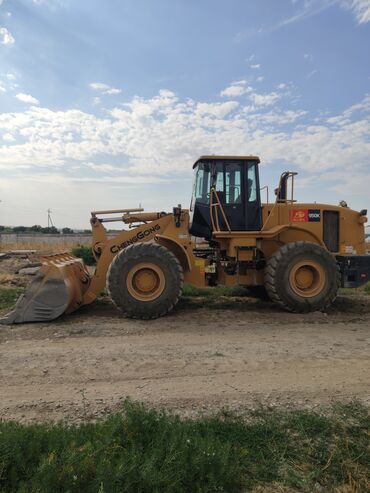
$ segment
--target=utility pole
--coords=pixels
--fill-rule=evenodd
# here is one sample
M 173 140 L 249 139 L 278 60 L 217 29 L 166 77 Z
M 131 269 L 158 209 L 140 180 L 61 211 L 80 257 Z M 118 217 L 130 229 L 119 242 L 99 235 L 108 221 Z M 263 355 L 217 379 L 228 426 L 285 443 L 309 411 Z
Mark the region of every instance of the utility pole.
M 52 220 L 51 215 L 52 212 L 50 208 L 47 210 L 48 216 L 48 228 L 53 227 L 54 227 Z

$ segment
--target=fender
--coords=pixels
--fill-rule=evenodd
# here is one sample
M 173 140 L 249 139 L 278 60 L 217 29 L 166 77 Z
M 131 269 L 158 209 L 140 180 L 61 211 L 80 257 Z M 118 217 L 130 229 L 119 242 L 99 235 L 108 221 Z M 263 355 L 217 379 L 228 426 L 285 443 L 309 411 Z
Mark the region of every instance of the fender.
M 191 271 L 191 262 L 188 253 L 182 244 L 173 238 L 163 235 L 156 235 L 156 241 L 169 250 L 176 256 L 180 263 L 184 271 Z

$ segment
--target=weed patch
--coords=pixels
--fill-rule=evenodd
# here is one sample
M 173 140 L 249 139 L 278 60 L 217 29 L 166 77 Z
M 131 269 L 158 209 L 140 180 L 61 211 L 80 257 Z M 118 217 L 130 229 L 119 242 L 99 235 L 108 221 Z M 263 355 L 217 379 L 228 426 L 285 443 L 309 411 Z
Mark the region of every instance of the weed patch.
M 183 290 L 182 297 L 213 297 L 217 298 L 221 296 L 228 297 L 239 297 L 248 296 L 249 294 L 248 290 L 240 286 L 223 286 L 209 287 L 201 288 L 195 287 L 189 284 L 185 284 Z
M 340 288 L 338 294 L 341 295 L 351 295 L 349 296 L 358 295 L 370 295 L 370 282 L 369 282 L 364 285 L 357 288 Z
M 7 287 L 0 287 L 0 310 L 3 309 L 11 308 L 16 302 L 21 294 L 22 294 L 24 290 L 25 289 L 13 287 L 15 288 Z
M 192 420 L 148 409 L 139 404 L 126 401 L 122 412 L 95 423 L 87 423 L 77 426 L 59 425 L 22 425 L 12 422 L 0 422 L 0 489 L 3 493 L 98 492 L 103 493 L 124 492 L 143 493 L 246 492 L 262 486 L 273 486 L 277 492 L 282 488 L 294 491 L 346 491 L 369 491 L 370 484 L 369 473 L 370 458 L 369 441 L 370 419 L 367 410 L 359 404 L 336 406 L 328 415 L 300 410 L 282 411 L 260 409 L 243 418 L 225 412 L 215 417 L 205 417 Z

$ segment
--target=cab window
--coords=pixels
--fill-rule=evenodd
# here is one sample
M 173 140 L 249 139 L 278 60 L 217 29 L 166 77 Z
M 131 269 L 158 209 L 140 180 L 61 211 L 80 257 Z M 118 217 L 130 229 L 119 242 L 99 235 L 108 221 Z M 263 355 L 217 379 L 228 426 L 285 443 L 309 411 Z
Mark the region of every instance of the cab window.
M 225 193 L 226 204 L 236 204 L 242 202 L 242 191 L 241 182 L 242 184 L 241 175 L 241 164 L 229 164 L 226 169 L 225 178 L 225 187 L 226 195 Z
M 209 204 L 210 179 L 210 168 L 208 164 L 204 163 L 200 163 L 195 170 L 195 178 L 194 185 L 193 198 L 199 202 L 205 204 Z
M 248 182 L 248 201 L 251 202 L 255 202 L 257 199 L 257 183 L 256 170 L 256 166 L 254 163 L 248 165 L 248 172 L 247 176 Z

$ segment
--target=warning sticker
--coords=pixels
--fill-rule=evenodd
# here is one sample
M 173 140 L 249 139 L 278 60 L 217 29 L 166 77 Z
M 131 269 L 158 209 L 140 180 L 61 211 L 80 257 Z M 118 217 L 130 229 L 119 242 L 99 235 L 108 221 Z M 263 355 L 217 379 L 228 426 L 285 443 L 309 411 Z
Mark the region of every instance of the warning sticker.
M 199 269 L 201 274 L 204 274 L 205 272 L 205 261 L 203 260 L 197 260 L 196 259 L 195 264 Z
M 290 210 L 290 221 L 293 222 L 307 222 L 308 220 L 308 210 L 306 209 L 294 209 Z

